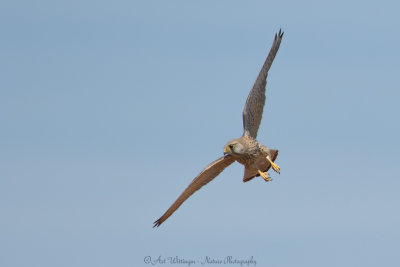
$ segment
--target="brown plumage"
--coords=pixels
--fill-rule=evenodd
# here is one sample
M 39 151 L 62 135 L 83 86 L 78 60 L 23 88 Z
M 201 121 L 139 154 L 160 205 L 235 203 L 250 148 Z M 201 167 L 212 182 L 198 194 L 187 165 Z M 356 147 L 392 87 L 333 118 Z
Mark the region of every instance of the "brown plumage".
M 232 156 L 223 156 L 210 164 L 193 180 L 185 190 L 167 211 L 158 220 L 154 222 L 154 226 L 152 227 L 157 227 L 169 217 L 175 210 L 179 208 L 181 204 L 195 192 L 212 180 L 227 167 L 235 161 Z
M 203 186 L 207 184 L 223 171 L 227 167 L 235 161 L 237 161 L 245 166 L 243 182 L 247 182 L 257 176 L 262 176 L 265 181 L 272 181 L 268 177 L 267 171 L 272 167 L 275 171 L 280 172 L 280 167 L 274 163 L 278 154 L 278 150 L 272 150 L 263 145 L 259 144 L 256 139 L 259 126 L 261 122 L 263 109 L 265 101 L 266 77 L 279 48 L 284 33 L 280 31 L 275 36 L 274 42 L 257 78 L 248 96 L 243 112 L 243 123 L 244 131 L 242 137 L 229 141 L 224 148 L 224 156 L 211 163 L 194 179 L 179 197 L 163 215 L 155 222 L 153 227 L 158 227 L 176 211 L 184 201 Z
M 253 170 L 246 168 L 245 169 L 243 178 L 243 182 L 247 182 L 256 177 L 260 176 L 260 175 L 257 170 Z M 260 165 L 260 169 L 262 172 L 266 172 L 270 169 L 271 165 L 269 161 L 264 157 L 260 157 L 259 159 L 258 157 L 258 165 Z M 275 161 L 278 155 L 278 150 L 272 150 L 271 148 L 271 158 L 273 162 Z

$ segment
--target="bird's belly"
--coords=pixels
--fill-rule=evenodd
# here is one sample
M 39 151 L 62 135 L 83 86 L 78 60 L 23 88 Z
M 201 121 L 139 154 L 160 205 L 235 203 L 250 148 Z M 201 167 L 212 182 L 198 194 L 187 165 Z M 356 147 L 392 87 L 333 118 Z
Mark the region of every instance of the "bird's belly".
M 268 165 L 269 167 L 269 162 L 267 160 L 265 156 L 260 156 L 256 158 L 253 163 L 253 166 L 260 170 L 264 171 L 267 167 Z
M 267 160 L 264 156 L 260 155 L 258 157 L 246 158 L 241 158 L 236 160 L 247 168 L 253 170 L 258 170 L 258 169 L 262 170 L 268 165 L 268 161 Z

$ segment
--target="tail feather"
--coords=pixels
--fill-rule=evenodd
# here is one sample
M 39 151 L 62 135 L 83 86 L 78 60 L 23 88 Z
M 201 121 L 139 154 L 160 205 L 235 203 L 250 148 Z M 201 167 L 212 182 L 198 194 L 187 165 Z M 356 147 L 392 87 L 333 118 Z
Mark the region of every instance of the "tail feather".
M 251 180 L 255 177 L 256 177 L 260 176 L 258 172 L 253 170 L 251 170 L 245 167 L 244 177 L 243 178 L 243 182 L 247 182 Z M 261 171 L 265 172 L 269 170 L 271 166 L 271 165 L 265 158 L 265 161 L 263 163 L 263 170 Z M 275 161 L 278 155 L 278 150 L 272 150 L 271 148 L 271 158 L 273 162 Z

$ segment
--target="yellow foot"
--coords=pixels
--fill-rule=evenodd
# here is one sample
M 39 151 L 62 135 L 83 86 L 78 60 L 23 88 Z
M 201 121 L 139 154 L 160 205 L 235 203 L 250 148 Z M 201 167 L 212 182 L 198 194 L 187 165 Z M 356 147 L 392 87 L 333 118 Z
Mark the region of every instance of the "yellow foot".
M 280 173 L 280 167 L 271 160 L 269 156 L 266 157 L 267 159 L 270 163 L 274 171 L 277 171 L 275 172 Z
M 263 173 L 262 171 L 258 170 L 258 172 L 263 179 L 267 182 L 271 181 L 273 180 L 268 177 L 268 173 L 267 172 Z

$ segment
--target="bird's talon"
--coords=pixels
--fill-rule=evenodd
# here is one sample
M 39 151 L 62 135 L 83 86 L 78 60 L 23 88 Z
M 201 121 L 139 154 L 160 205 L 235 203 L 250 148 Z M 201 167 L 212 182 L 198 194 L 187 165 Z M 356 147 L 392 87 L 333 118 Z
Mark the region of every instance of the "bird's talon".
M 259 170 L 258 171 L 258 172 L 263 179 L 267 182 L 272 181 L 272 179 L 268 177 L 268 173 L 266 171 L 265 173 Z
M 274 168 L 272 169 L 278 173 L 280 173 L 280 167 L 272 161 L 269 157 L 268 155 L 267 159 L 270 163 L 272 168 Z
M 265 182 L 269 182 L 273 180 L 274 179 L 272 179 L 268 177 L 268 178 L 265 179 L 263 178 Z

